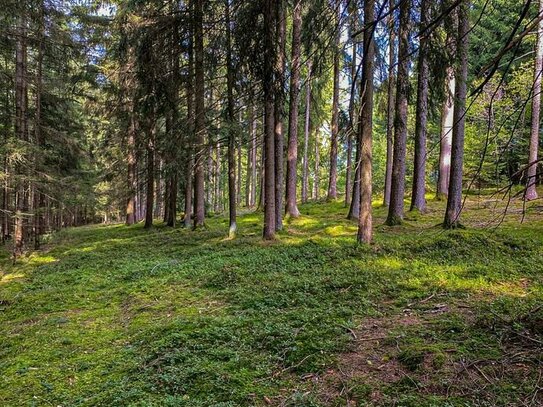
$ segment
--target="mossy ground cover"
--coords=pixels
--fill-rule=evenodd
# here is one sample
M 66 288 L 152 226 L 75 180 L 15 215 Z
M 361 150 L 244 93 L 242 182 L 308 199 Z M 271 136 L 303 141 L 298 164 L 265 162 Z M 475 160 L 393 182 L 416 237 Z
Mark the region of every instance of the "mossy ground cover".
M 7 251 L 0 261 L 0 405 L 5 406 L 229 406 L 270 405 L 305 406 L 332 405 L 462 406 L 481 405 L 542 405 L 543 311 L 543 214 L 540 203 L 529 204 L 524 215 L 521 202 L 513 202 L 499 228 L 495 228 L 507 203 L 470 195 L 463 218 L 466 229 L 446 232 L 439 227 L 445 203 L 430 201 L 428 214 L 408 216 L 402 227 L 384 227 L 385 209 L 375 206 L 376 243 L 368 248 L 355 246 L 356 225 L 344 219 L 345 210 L 341 202 L 308 204 L 302 207 L 302 218 L 288 221 L 275 242 L 261 241 L 261 214 L 247 213 L 240 216 L 238 238 L 227 240 L 227 221 L 221 217 L 209 218 L 205 229 L 194 231 L 157 226 L 151 230 L 117 225 L 67 229 L 52 236 L 45 250 L 28 255 L 12 266 Z

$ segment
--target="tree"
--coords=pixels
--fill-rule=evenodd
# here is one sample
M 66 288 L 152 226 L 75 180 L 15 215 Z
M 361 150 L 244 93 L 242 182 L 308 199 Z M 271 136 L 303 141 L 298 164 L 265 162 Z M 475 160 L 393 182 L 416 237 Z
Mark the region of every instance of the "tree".
M 383 205 L 388 207 L 390 203 L 391 186 L 392 178 L 393 152 L 394 124 L 394 112 L 395 96 L 394 92 L 395 78 L 394 74 L 395 72 L 395 53 L 396 49 L 395 40 L 396 35 L 395 34 L 394 0 L 389 0 L 389 14 L 387 22 L 389 33 L 389 54 L 388 67 L 387 90 L 387 129 L 386 164 Z
M 195 78 L 195 126 L 194 130 L 195 142 L 195 149 L 194 190 L 194 229 L 204 225 L 205 213 L 204 167 L 205 137 L 205 86 L 204 63 L 203 34 L 203 0 L 190 0 L 194 2 L 194 46 L 195 62 L 194 66 Z
M 532 102 L 532 115 L 528 162 L 526 181 L 526 189 L 524 199 L 528 201 L 536 199 L 538 196 L 536 188 L 537 176 L 540 120 L 542 80 L 543 68 L 543 20 L 540 20 L 538 25 L 536 47 L 536 51 L 534 69 L 534 78 Z M 543 0 L 539 0 L 539 15 L 543 15 Z
M 340 16 L 341 12 L 341 4 L 339 0 L 336 0 L 334 5 L 335 9 L 334 11 L 336 24 L 335 42 L 333 56 L 333 98 L 332 109 L 331 132 L 330 159 L 327 199 L 331 200 L 337 198 L 337 177 L 338 143 L 338 137 L 339 127 L 338 123 L 339 119 L 339 85 L 340 63 L 340 51 L 341 20 Z
M 393 164 L 392 169 L 390 204 L 386 224 L 390 226 L 402 224 L 404 213 L 404 195 L 405 187 L 407 128 L 408 98 L 409 78 L 408 79 L 409 63 L 409 30 L 410 18 L 409 16 L 411 4 L 410 0 L 400 2 L 399 41 L 398 66 L 396 92 L 394 130 Z
M 275 182 L 276 178 L 275 165 L 275 119 L 274 108 L 275 106 L 274 69 L 276 62 L 276 54 L 277 50 L 275 42 L 275 33 L 276 15 L 275 2 L 272 0 L 264 0 L 264 62 L 262 83 L 263 85 L 265 114 L 264 155 L 264 226 L 263 237 L 267 240 L 272 240 L 275 238 L 276 222 L 275 216 L 276 212 L 275 207 Z
M 373 117 L 373 91 L 375 48 L 374 36 L 375 28 L 375 4 L 374 0 L 365 0 L 364 5 L 364 18 L 365 22 L 364 41 L 364 55 L 362 76 L 363 80 L 361 122 L 359 140 L 361 156 L 360 171 L 360 211 L 358 219 L 358 234 L 357 239 L 359 243 L 369 244 L 372 239 L 372 151 Z
M 288 143 L 287 159 L 286 196 L 286 214 L 290 217 L 299 217 L 300 213 L 297 204 L 297 172 L 298 150 L 298 110 L 300 86 L 300 63 L 301 45 L 302 7 L 301 0 L 296 0 L 293 11 L 292 32 L 291 66 L 290 87 L 289 110 Z
M 283 122 L 283 103 L 285 62 L 286 22 L 286 18 L 285 5 L 283 0 L 276 0 L 276 14 L 275 18 L 276 30 L 276 45 L 274 86 L 275 92 L 274 108 L 275 132 L 275 144 L 274 148 L 275 154 L 275 230 L 281 230 L 283 226 L 283 201 L 284 179 L 284 145 Z
M 311 131 L 311 92 L 312 64 L 310 59 L 308 62 L 308 74 L 306 80 L 305 120 L 304 123 L 304 138 L 302 180 L 302 203 L 306 203 L 308 201 L 309 179 L 309 135 Z
M 428 108 L 428 82 L 429 78 L 428 53 L 428 32 L 420 36 L 418 63 L 418 73 L 417 96 L 415 132 L 415 150 L 412 191 L 411 206 L 410 211 L 416 210 L 422 213 L 426 211 L 425 187 L 426 181 L 426 163 L 427 157 L 426 140 Z M 421 22 L 420 20 L 421 31 L 427 27 L 429 23 L 429 9 L 430 5 L 428 0 L 422 0 L 420 7 Z
M 458 7 L 458 29 L 456 51 L 456 65 L 455 76 L 456 80 L 455 93 L 454 120 L 452 136 L 451 161 L 451 169 L 446 211 L 443 227 L 447 229 L 452 229 L 461 226 L 460 221 L 460 216 L 462 208 L 462 189 L 464 146 L 466 111 L 467 83 L 468 67 L 468 48 L 469 24 L 469 6 L 467 0 L 462 0 Z
M 226 23 L 227 51 L 226 55 L 227 71 L 227 88 L 228 140 L 228 185 L 229 207 L 229 234 L 230 238 L 234 238 L 237 229 L 236 220 L 237 193 L 236 192 L 236 159 L 235 155 L 236 149 L 236 140 L 234 128 L 235 123 L 234 110 L 234 96 L 233 92 L 234 86 L 234 68 L 232 60 L 231 18 L 230 15 L 230 0 L 226 0 Z

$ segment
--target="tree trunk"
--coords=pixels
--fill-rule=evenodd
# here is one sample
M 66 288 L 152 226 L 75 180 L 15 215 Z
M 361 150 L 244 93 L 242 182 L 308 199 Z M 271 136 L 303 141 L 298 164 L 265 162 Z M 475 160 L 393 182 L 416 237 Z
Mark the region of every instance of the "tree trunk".
M 274 99 L 275 93 L 274 84 L 274 68 L 276 65 L 276 56 L 277 48 L 275 42 L 275 36 L 274 29 L 276 25 L 276 15 L 275 2 L 272 0 L 265 0 L 264 21 L 264 71 L 263 80 L 265 112 L 265 127 L 264 188 L 264 224 L 263 237 L 267 240 L 275 239 L 276 221 L 275 217 L 276 213 L 275 205 L 276 201 L 275 194 L 276 189 L 275 186 L 276 175 L 275 166 L 275 126 Z
M 361 124 L 361 133 L 359 137 L 360 143 L 361 158 L 360 177 L 360 208 L 357 239 L 359 243 L 370 244 L 372 239 L 372 159 L 373 93 L 374 67 L 375 52 L 374 33 L 374 29 L 366 29 L 364 32 L 364 43 L 365 57 L 363 63 L 363 70 L 362 74 L 363 82 L 362 101 Z M 370 28 L 370 24 L 374 22 L 375 16 L 375 0 L 365 0 L 364 7 L 364 12 L 365 26 Z
M 534 71 L 534 79 L 532 103 L 532 111 L 531 134 L 529 145 L 529 155 L 526 182 L 526 191 L 523 199 L 528 201 L 536 199 L 538 196 L 536 188 L 537 180 L 537 166 L 539 141 L 540 119 L 542 79 L 543 70 L 543 20 L 539 22 L 537 36 L 536 53 Z M 543 14 L 543 0 L 539 0 L 539 15 Z
M 35 106 L 35 121 L 34 125 L 35 135 L 35 142 L 41 150 L 44 146 L 44 142 L 42 128 L 42 102 L 43 80 L 44 37 L 45 25 L 45 6 L 42 0 L 39 6 L 39 33 L 36 75 Z M 35 250 L 40 249 L 40 237 L 44 232 L 44 222 L 45 194 L 42 192 L 39 184 L 34 184 L 34 245 Z M 36 158 L 36 163 L 39 161 Z
M 452 134 L 454 122 L 454 98 L 455 86 L 454 69 L 450 66 L 447 70 L 445 97 L 443 104 L 441 126 L 440 143 L 439 164 L 437 188 L 436 196 L 438 200 L 446 198 L 448 194 L 451 158 L 451 150 Z
M 315 151 L 314 172 L 313 195 L 313 200 L 315 201 L 319 200 L 320 196 L 320 150 L 319 139 L 320 131 L 316 129 L 315 134 Z
M 287 216 L 295 218 L 301 216 L 297 205 L 297 172 L 298 150 L 298 109 L 300 85 L 300 64 L 301 32 L 302 18 L 301 11 L 302 5 L 300 0 L 295 1 L 293 13 L 291 63 L 290 91 L 289 110 L 288 145 L 287 164 L 286 211 Z
M 328 184 L 327 199 L 332 200 L 337 198 L 337 166 L 338 144 L 338 135 L 339 127 L 338 123 L 339 117 L 339 85 L 340 63 L 340 44 L 341 24 L 340 13 L 341 5 L 340 0 L 335 0 L 336 28 L 333 62 L 333 96 L 332 109 L 331 132 L 330 159 L 329 177 Z
M 135 143 L 136 123 L 132 107 L 129 112 L 130 116 L 130 123 L 128 131 L 127 150 L 127 193 L 128 195 L 126 205 L 126 225 L 133 225 L 136 221 L 136 216 L 135 197 L 137 188 L 136 181 L 136 154 L 135 150 L 136 148 Z
M 193 20 L 189 15 L 188 28 L 188 32 L 189 38 L 187 47 L 188 49 L 188 64 L 186 85 L 187 127 L 187 155 L 185 164 L 184 217 L 183 223 L 185 228 L 189 228 L 191 224 L 191 220 L 193 212 L 193 178 L 193 169 L 195 165 L 193 150 L 195 122 L 194 101 L 194 65 L 193 42 Z M 192 1 L 188 3 L 189 10 L 189 14 L 192 14 Z
M 352 192 L 352 196 L 350 204 L 349 212 L 347 218 L 351 220 L 357 220 L 360 212 L 360 180 L 361 172 L 360 174 L 361 160 L 361 145 L 358 139 L 356 144 L 355 161 L 355 165 L 354 178 Z M 357 134 L 361 134 L 362 132 L 361 128 L 362 124 L 361 120 L 358 120 L 357 127 Z
M 444 222 L 444 228 L 449 229 L 460 227 L 460 216 L 462 208 L 462 188 L 465 124 L 467 85 L 468 63 L 468 37 L 469 33 L 468 0 L 463 0 L 458 7 L 458 32 L 456 52 L 457 56 L 455 77 L 456 79 L 455 96 L 454 117 L 454 124 L 452 138 L 451 165 L 450 179 L 447 203 L 447 207 Z
M 403 0 L 400 5 L 399 51 L 398 60 L 398 66 L 394 130 L 393 164 L 392 171 L 390 204 L 386 224 L 390 226 L 402 224 L 404 215 L 404 200 L 405 184 L 406 162 L 407 123 L 409 76 L 409 30 L 410 20 L 409 15 L 411 7 L 411 0 Z
M 428 91 L 429 70 L 427 53 L 428 39 L 428 33 L 420 37 L 418 61 L 418 74 L 417 97 L 415 135 L 415 151 L 411 205 L 410 210 L 424 213 L 426 210 L 425 187 L 426 173 L 427 149 L 426 145 L 427 135 Z M 421 18 L 420 26 L 422 30 L 426 28 L 429 23 L 428 9 L 430 5 L 428 0 L 422 0 L 420 8 Z
M 309 179 L 308 180 L 309 172 L 309 135 L 311 128 L 311 74 L 312 76 L 311 67 L 311 60 L 308 63 L 308 76 L 306 79 L 306 94 L 305 115 L 304 138 L 303 163 L 302 180 L 302 203 L 306 203 L 308 201 Z
M 347 134 L 347 155 L 346 172 L 345 195 L 345 207 L 350 206 L 351 201 L 353 170 L 352 158 L 353 146 L 353 137 L 356 135 L 355 130 L 357 127 L 356 102 L 357 86 L 356 82 L 357 72 L 357 48 L 358 50 L 357 40 L 353 35 L 358 31 L 357 16 L 357 6 L 352 4 L 350 13 L 351 21 L 351 32 L 352 44 L 350 74 L 351 78 L 351 88 L 349 104 L 349 128 Z
M 194 228 L 198 228 L 204 226 L 205 214 L 205 204 L 204 199 L 205 195 L 204 186 L 204 181 L 205 177 L 204 170 L 205 146 L 205 107 L 204 103 L 205 91 L 204 83 L 205 79 L 204 70 L 203 29 L 203 6 L 204 0 L 194 0 L 194 24 L 195 82 L 195 143 L 196 149 L 195 154 L 194 189 Z
M 387 132 L 386 163 L 385 182 L 383 203 L 387 208 L 390 203 L 393 157 L 394 118 L 395 112 L 394 113 L 395 96 L 394 92 L 395 78 L 395 71 L 394 67 L 395 63 L 395 53 L 396 49 L 395 40 L 395 22 L 394 13 L 390 11 L 394 9 L 394 0 L 389 0 L 389 12 L 388 20 L 389 36 L 389 56 L 387 96 Z
M 18 23 L 16 40 L 15 95 L 15 104 L 16 108 L 15 121 L 15 134 L 18 139 L 25 142 L 27 138 L 27 89 L 26 78 L 27 74 L 26 67 L 27 63 L 26 20 L 25 11 L 23 11 Z M 15 200 L 14 255 L 14 259 L 23 252 L 25 242 L 26 228 L 24 217 L 27 209 L 26 204 L 27 200 L 25 184 L 23 170 L 20 165 L 16 165 L 16 174 L 20 178 L 16 181 Z
M 234 96 L 233 92 L 234 86 L 234 67 L 232 61 L 231 19 L 230 14 L 230 0 L 226 0 L 226 21 L 227 25 L 226 30 L 227 52 L 226 56 L 227 70 L 227 94 L 228 134 L 228 187 L 229 209 L 229 237 L 234 239 L 237 230 L 236 217 L 237 200 L 236 199 L 236 162 L 235 151 L 236 145 L 234 127 Z
M 153 117 L 148 129 L 149 133 L 147 147 L 147 178 L 146 201 L 146 208 L 144 229 L 152 228 L 153 223 L 154 196 L 155 178 L 155 163 L 154 165 L 155 157 L 155 123 Z
M 283 200 L 284 178 L 284 146 L 283 123 L 283 96 L 284 88 L 285 56 L 286 22 L 285 4 L 284 0 L 275 0 L 276 8 L 276 50 L 276 64 L 274 85 L 275 89 L 275 103 L 274 107 L 275 123 L 275 145 L 274 149 L 275 153 L 275 220 L 276 230 L 281 230 L 283 226 L 282 217 L 283 219 Z

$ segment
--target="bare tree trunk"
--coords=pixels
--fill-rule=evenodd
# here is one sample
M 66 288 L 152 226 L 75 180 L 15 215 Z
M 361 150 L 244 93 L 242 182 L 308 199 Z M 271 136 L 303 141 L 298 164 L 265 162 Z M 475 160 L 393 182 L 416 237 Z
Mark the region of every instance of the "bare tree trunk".
M 204 199 L 205 195 L 204 186 L 204 181 L 205 177 L 204 170 L 205 144 L 205 107 L 204 103 L 205 91 L 204 83 L 205 79 L 204 70 L 203 29 L 203 6 L 204 0 L 193 0 L 195 5 L 194 10 L 194 29 L 195 77 L 195 141 L 196 149 L 195 154 L 194 189 L 194 228 L 203 227 L 205 218 L 205 204 Z
M 409 30 L 410 20 L 409 15 L 411 7 L 411 0 L 403 0 L 400 5 L 399 50 L 395 115 L 395 122 L 392 177 L 391 184 L 391 195 L 389 209 L 386 224 L 390 226 L 401 224 L 404 216 L 404 196 L 405 188 L 406 158 L 407 126 L 407 117 L 408 105 L 407 100 L 409 84 Z
M 321 197 L 319 196 L 320 192 L 320 150 L 319 139 L 320 131 L 316 129 L 315 134 L 315 151 L 314 172 L 313 195 L 313 200 L 317 201 Z
M 353 165 L 352 161 L 353 145 L 353 138 L 355 135 L 355 130 L 357 127 L 356 102 L 357 86 L 356 82 L 357 70 L 357 50 L 358 48 L 357 39 L 352 36 L 358 31 L 357 5 L 352 5 L 350 14 L 351 22 L 351 32 L 352 44 L 350 73 L 351 77 L 351 90 L 349 104 L 349 128 L 347 134 L 347 154 L 346 173 L 345 196 L 345 207 L 350 206 L 352 190 L 352 175 Z
M 44 144 L 42 129 L 42 102 L 43 80 L 44 37 L 45 25 L 45 6 L 42 0 L 39 6 L 39 31 L 38 50 L 36 74 L 35 107 L 35 121 L 34 125 L 35 135 L 35 141 L 39 148 L 43 148 Z M 40 190 L 40 186 L 35 184 L 34 189 L 34 247 L 37 251 L 40 247 L 40 237 L 44 232 L 44 220 L 45 198 L 45 194 Z
M 275 114 L 275 225 L 277 231 L 283 229 L 283 205 L 284 183 L 284 146 L 283 123 L 283 103 L 284 83 L 285 61 L 286 21 L 285 4 L 284 0 L 275 0 L 276 8 L 276 50 L 275 97 L 274 116 Z
M 195 124 L 194 99 L 194 65 L 193 42 L 193 25 L 191 16 L 189 16 L 188 29 L 189 38 L 188 45 L 188 72 L 186 84 L 187 126 L 187 154 L 185 166 L 184 217 L 183 223 L 185 228 L 189 228 L 191 224 L 191 220 L 193 212 L 193 178 L 193 169 L 195 165 L 193 146 L 195 135 L 194 136 Z M 192 14 L 192 0 L 189 3 L 189 13 Z
M 414 170 L 413 179 L 411 204 L 410 211 L 416 210 L 423 213 L 426 211 L 426 201 L 425 197 L 426 189 L 426 173 L 427 149 L 426 145 L 427 135 L 428 91 L 429 70 L 427 53 L 428 41 L 427 33 L 420 37 L 419 53 L 418 58 L 418 76 L 417 95 L 416 118 Z M 420 8 L 421 18 L 420 26 L 422 30 L 426 28 L 429 22 L 428 10 L 430 5 L 428 0 L 422 0 Z
M 454 118 L 454 124 L 452 137 L 451 168 L 447 207 L 443 226 L 447 229 L 460 227 L 460 216 L 462 208 L 462 188 L 465 124 L 466 101 L 467 91 L 468 57 L 468 37 L 469 33 L 468 0 L 463 0 L 458 7 L 458 32 L 456 52 L 457 54 L 457 60 L 455 76 L 456 80 L 455 95 Z
M 276 15 L 275 2 L 272 0 L 265 0 L 264 21 L 264 75 L 263 79 L 265 112 L 265 136 L 264 167 L 265 171 L 264 178 L 264 224 L 263 237 L 267 240 L 275 239 L 276 221 L 275 217 L 276 213 L 275 205 L 276 201 L 275 193 L 276 191 L 275 184 L 276 177 L 275 164 L 275 127 L 274 98 L 275 94 L 274 83 L 274 68 L 276 65 L 276 49 L 274 30 L 276 23 Z
M 329 177 L 328 184 L 327 199 L 332 200 L 337 198 L 337 166 L 338 144 L 338 135 L 339 127 L 338 123 L 339 117 L 339 85 L 340 63 L 340 44 L 341 24 L 340 13 L 341 5 L 340 0 L 335 0 L 336 30 L 334 55 L 333 58 L 333 97 L 332 110 L 331 133 L 330 160 Z
M 27 105 L 27 86 L 26 82 L 27 70 L 26 17 L 26 11 L 23 11 L 18 22 L 16 41 L 15 103 L 16 107 L 15 124 L 15 133 L 17 138 L 22 141 L 27 140 L 27 115 L 26 111 Z M 24 248 L 26 235 L 24 214 L 26 213 L 26 206 L 27 199 L 26 194 L 25 181 L 21 179 L 16 181 L 15 197 L 14 248 L 14 260 L 22 253 Z M 23 178 L 23 172 L 21 166 L 17 165 L 16 174 Z
M 227 46 L 227 53 L 226 57 L 227 69 L 227 99 L 228 127 L 228 186 L 229 208 L 229 237 L 234 238 L 237 230 L 236 217 L 237 200 L 236 199 L 236 161 L 235 152 L 236 144 L 234 128 L 234 96 L 233 92 L 234 86 L 234 67 L 232 63 L 231 17 L 230 16 L 230 0 L 226 0 Z M 241 175 L 240 170 L 237 174 Z
M 394 70 L 396 47 L 395 43 L 396 35 L 394 13 L 390 12 L 387 23 L 389 31 L 389 54 L 387 101 L 387 137 L 386 160 L 385 182 L 383 203 L 387 208 L 390 203 L 393 157 L 394 120 L 395 111 L 394 113 L 395 97 L 394 91 L 395 79 L 395 68 Z M 389 0 L 389 10 L 394 10 L 394 0 Z
M 155 144 L 155 126 L 156 126 L 154 117 L 153 117 L 149 126 L 148 131 L 149 133 L 147 145 L 147 179 L 146 202 L 146 211 L 144 228 L 151 228 L 153 224 L 154 195 L 155 181 Z
M 247 189 L 247 204 L 246 206 L 251 208 L 255 206 L 256 202 L 257 168 L 257 122 L 254 110 L 254 105 L 251 103 L 249 107 L 249 143 L 250 147 L 248 153 Z
M 360 209 L 357 240 L 359 243 L 370 244 L 372 239 L 372 158 L 373 94 L 374 66 L 375 52 L 374 33 L 374 29 L 368 29 L 364 31 L 364 49 L 365 57 L 363 63 L 363 70 L 362 74 L 363 80 L 362 103 L 360 145 L 361 156 L 360 179 Z M 364 12 L 365 26 L 369 27 L 375 21 L 375 0 L 365 0 L 364 7 Z
M 452 134 L 454 122 L 454 98 L 455 86 L 454 69 L 450 67 L 451 68 L 447 68 L 446 89 L 445 99 L 443 103 L 440 140 L 439 166 L 437 187 L 436 198 L 441 199 L 446 198 L 448 194 L 450 170 L 451 158 L 451 150 Z
M 536 188 L 537 181 L 538 153 L 539 141 L 540 119 L 542 79 L 543 69 L 543 19 L 538 26 L 536 52 L 534 71 L 534 79 L 532 103 L 532 112 L 531 135 L 529 145 L 529 154 L 526 185 L 526 191 L 523 199 L 528 201 L 536 199 L 538 196 Z M 539 15 L 543 14 L 543 0 L 539 0 Z
M 290 89 L 288 141 L 287 166 L 286 208 L 286 212 L 287 216 L 295 218 L 301 216 L 297 205 L 297 172 L 298 150 L 298 109 L 300 86 L 300 62 L 301 34 L 302 16 L 301 11 L 302 5 L 300 0 L 296 0 L 293 12 L 292 35 L 291 66 Z
M 136 180 L 136 154 L 135 150 L 136 148 L 135 143 L 136 123 L 132 106 L 131 106 L 129 114 L 130 114 L 130 123 L 128 131 L 127 152 L 127 194 L 128 194 L 126 206 L 126 225 L 133 225 L 136 221 L 136 216 L 135 197 L 137 189 Z
M 308 201 L 309 179 L 308 180 L 309 172 L 309 135 L 311 128 L 311 74 L 312 76 L 311 67 L 311 60 L 308 63 L 308 76 L 306 79 L 306 93 L 305 116 L 304 139 L 303 161 L 302 184 L 302 203 L 306 203 Z
M 353 220 L 357 220 L 360 212 L 360 180 L 361 172 L 360 174 L 361 162 L 361 147 L 360 140 L 357 140 L 356 146 L 355 159 L 354 178 L 352 192 L 352 196 L 351 200 L 348 214 L 347 219 Z M 362 130 L 361 129 L 362 124 L 361 120 L 358 120 L 357 127 L 357 134 L 361 134 Z

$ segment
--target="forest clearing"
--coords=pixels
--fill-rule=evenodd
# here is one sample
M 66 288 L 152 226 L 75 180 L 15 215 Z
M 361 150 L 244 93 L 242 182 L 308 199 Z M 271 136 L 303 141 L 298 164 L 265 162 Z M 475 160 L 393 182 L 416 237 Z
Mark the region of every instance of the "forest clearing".
M 543 168 L 541 116 L 543 69 L 543 0 L 2 0 L 0 7 L 0 407 L 40 406 L 333 407 L 543 407 Z
M 542 206 L 529 205 L 523 224 L 521 202 L 515 201 L 498 230 L 487 224 L 502 215 L 504 207 L 481 197 L 469 196 L 465 217 L 469 229 L 446 233 L 437 226 L 443 203 L 429 201 L 429 215 L 411 218 L 398 230 L 383 225 L 387 212 L 381 207 L 374 208 L 377 220 L 376 244 L 370 248 L 355 246 L 356 223 L 344 219 L 344 206 L 339 203 L 314 203 L 301 207 L 305 216 L 290 221 L 275 243 L 262 242 L 259 231 L 262 214 L 243 214 L 239 220 L 240 234 L 234 241 L 224 237 L 225 217 L 210 218 L 206 228 L 197 232 L 160 225 L 148 232 L 141 226 L 92 226 L 68 229 L 55 234 L 46 249 L 11 267 L 9 258 L 3 259 L 0 286 L 1 356 L 0 405 L 154 405 L 158 406 L 281 405 L 290 406 L 351 405 L 459 406 L 476 405 L 541 405 L 541 347 L 543 339 Z

